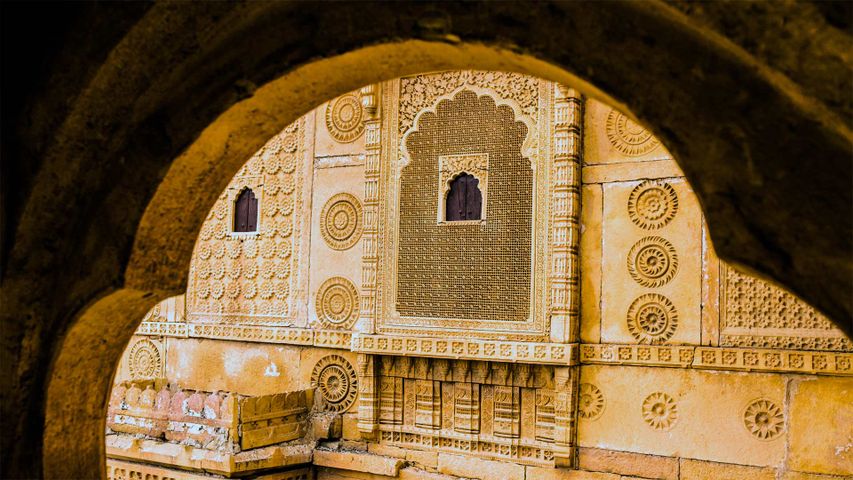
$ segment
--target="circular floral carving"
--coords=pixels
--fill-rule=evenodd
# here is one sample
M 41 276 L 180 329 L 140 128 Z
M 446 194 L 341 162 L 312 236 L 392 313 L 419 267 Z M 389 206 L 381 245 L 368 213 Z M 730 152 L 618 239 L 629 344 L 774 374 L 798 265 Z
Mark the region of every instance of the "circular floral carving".
M 775 439 L 781 435 L 784 427 L 784 418 L 782 410 L 776 403 L 766 399 L 758 399 L 751 402 L 745 410 L 743 415 L 744 425 L 751 434 L 760 440 L 768 441 Z
M 621 153 L 628 156 L 641 156 L 651 151 L 658 146 L 659 142 L 650 132 L 629 118 L 624 114 L 613 109 L 609 114 L 606 121 L 606 130 L 607 136 L 614 148 Z
M 655 180 L 646 180 L 635 187 L 630 194 L 628 202 L 628 214 L 632 221 L 641 228 L 648 230 L 661 228 L 669 223 L 676 215 L 678 208 L 678 197 L 673 187 L 666 182 Z
M 351 281 L 342 277 L 332 277 L 325 281 L 319 288 L 316 299 L 316 308 L 318 320 L 327 328 L 350 328 L 355 321 L 358 315 L 359 298 L 357 289 Z
M 334 139 L 342 143 L 348 143 L 353 141 L 359 137 L 364 131 L 364 125 L 362 121 L 363 114 L 359 97 L 354 94 L 346 94 L 330 102 L 326 109 L 326 125 L 329 132 Z
M 646 344 L 657 344 L 665 342 L 672 337 L 677 327 L 678 316 L 674 305 L 668 298 L 659 294 L 651 293 L 642 295 L 631 304 L 628 310 L 627 319 L 629 330 L 639 343 Z
M 631 249 L 628 255 L 627 262 L 628 271 L 633 279 L 643 286 L 651 288 L 659 287 L 669 282 L 677 274 L 678 264 L 678 259 L 674 246 L 663 237 L 651 236 L 640 239 Z
M 202 259 L 206 260 L 210 258 L 212 254 L 211 248 L 209 244 L 207 243 L 203 243 L 199 248 L 199 257 Z
M 667 393 L 657 392 L 648 396 L 644 401 L 642 407 L 642 413 L 644 421 L 651 427 L 656 430 L 668 430 L 674 426 L 678 417 L 677 404 Z
M 143 339 L 134 344 L 128 356 L 128 362 L 130 373 L 132 378 L 152 378 L 158 375 L 160 367 L 161 358 L 160 351 L 154 343 L 147 339 Z
M 599 388 L 592 384 L 582 382 L 579 386 L 579 396 L 578 413 L 580 417 L 590 420 L 597 419 L 603 412 L 605 404 L 603 395 Z
M 328 246 L 335 250 L 345 250 L 353 246 L 360 238 L 362 231 L 362 205 L 356 197 L 347 193 L 340 193 L 331 197 L 326 203 L 321 212 L 320 222 L 321 234 Z
M 352 406 L 357 396 L 357 378 L 355 370 L 346 358 L 336 355 L 330 355 L 320 359 L 315 365 L 311 376 L 312 387 L 316 388 L 322 399 L 326 410 L 337 412 L 344 412 Z

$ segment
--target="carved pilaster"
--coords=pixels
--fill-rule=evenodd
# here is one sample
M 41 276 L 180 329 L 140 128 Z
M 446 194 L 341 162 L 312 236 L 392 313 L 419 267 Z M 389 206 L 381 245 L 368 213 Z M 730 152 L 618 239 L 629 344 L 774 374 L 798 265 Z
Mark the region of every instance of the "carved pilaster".
M 575 417 L 577 402 L 577 387 L 579 375 L 579 367 L 556 367 L 554 372 L 555 394 L 554 414 L 555 418 L 554 433 L 554 454 L 556 466 L 571 468 L 575 467 L 576 447 L 575 443 L 576 433 L 576 422 Z
M 365 110 L 365 163 L 364 167 L 365 183 L 363 214 L 364 215 L 362 269 L 361 313 L 355 329 L 364 333 L 374 333 L 377 310 L 377 303 L 379 248 L 380 159 L 381 147 L 381 111 L 379 107 L 380 85 L 369 85 L 361 89 L 362 104 Z
M 359 354 L 357 357 L 359 389 L 358 424 L 358 429 L 364 436 L 369 438 L 375 435 L 378 430 L 378 407 L 379 405 L 377 387 L 378 374 L 374 355 Z
M 552 219 L 551 258 L 550 275 L 552 318 L 552 340 L 560 342 L 576 342 L 578 334 L 579 302 L 579 261 L 580 173 L 582 113 L 582 102 L 578 91 L 554 83 L 554 170 L 552 185 Z

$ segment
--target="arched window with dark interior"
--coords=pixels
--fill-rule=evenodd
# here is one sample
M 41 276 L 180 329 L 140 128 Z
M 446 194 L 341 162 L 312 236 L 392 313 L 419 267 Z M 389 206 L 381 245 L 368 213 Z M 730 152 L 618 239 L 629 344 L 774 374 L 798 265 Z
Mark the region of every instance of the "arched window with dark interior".
M 254 193 L 251 189 L 245 188 L 240 193 L 235 201 L 234 210 L 234 219 L 233 232 L 253 232 L 257 231 L 258 213 L 258 202 Z
M 447 195 L 445 207 L 445 221 L 477 220 L 481 220 L 482 204 L 482 195 L 478 185 L 480 180 L 470 174 L 464 172 L 451 181 L 450 185 L 450 189 Z

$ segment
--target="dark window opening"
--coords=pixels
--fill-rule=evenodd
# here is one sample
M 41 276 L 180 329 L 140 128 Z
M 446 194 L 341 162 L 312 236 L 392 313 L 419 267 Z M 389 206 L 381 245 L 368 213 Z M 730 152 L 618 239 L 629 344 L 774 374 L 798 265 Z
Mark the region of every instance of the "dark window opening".
M 258 209 L 258 202 L 252 190 L 247 188 L 240 192 L 236 200 L 234 207 L 234 219 L 233 232 L 253 232 L 257 231 Z
M 482 195 L 478 186 L 479 180 L 471 174 L 462 173 L 451 182 L 449 191 L 446 199 L 445 212 L 446 221 L 475 220 L 481 220 L 482 200 Z

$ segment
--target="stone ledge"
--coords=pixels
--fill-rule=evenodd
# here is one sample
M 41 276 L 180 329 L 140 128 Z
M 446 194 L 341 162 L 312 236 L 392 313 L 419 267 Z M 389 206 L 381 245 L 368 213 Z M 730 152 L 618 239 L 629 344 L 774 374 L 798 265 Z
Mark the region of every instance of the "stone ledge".
M 378 475 L 393 477 L 397 476 L 400 470 L 405 464 L 404 460 L 367 453 L 335 451 L 316 449 L 314 452 L 313 461 L 314 465 L 324 467 L 368 473 Z
M 481 459 L 481 458 L 439 453 L 438 456 L 438 471 L 441 473 L 469 478 L 475 478 L 483 480 L 523 480 L 525 477 L 525 467 L 522 465 Z
M 446 338 L 404 336 L 400 335 L 370 335 L 353 333 L 351 350 L 355 352 L 396 356 L 417 356 L 421 357 L 496 361 L 570 366 L 578 364 L 578 344 L 493 340 L 473 338 L 462 340 Z
M 581 447 L 578 453 L 578 465 L 580 469 L 596 472 L 601 472 L 666 480 L 679 480 L 679 462 L 677 457 L 666 457 L 618 451 Z

